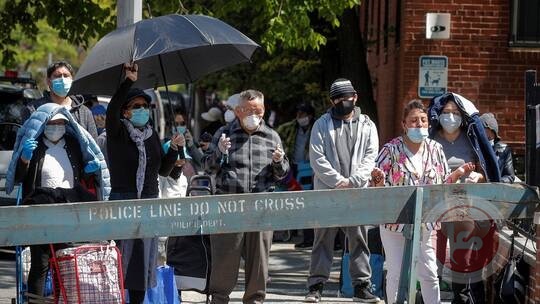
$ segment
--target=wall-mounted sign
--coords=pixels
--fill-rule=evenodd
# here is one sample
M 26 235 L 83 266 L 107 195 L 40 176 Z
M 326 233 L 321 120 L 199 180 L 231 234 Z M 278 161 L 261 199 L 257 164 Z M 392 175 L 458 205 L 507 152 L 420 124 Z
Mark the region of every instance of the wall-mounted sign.
M 447 89 L 448 67 L 448 58 L 445 56 L 436 56 L 426 55 L 419 57 L 419 70 L 418 95 L 422 98 L 431 98 L 446 93 Z
M 449 39 L 450 35 L 450 13 L 426 13 L 426 39 Z

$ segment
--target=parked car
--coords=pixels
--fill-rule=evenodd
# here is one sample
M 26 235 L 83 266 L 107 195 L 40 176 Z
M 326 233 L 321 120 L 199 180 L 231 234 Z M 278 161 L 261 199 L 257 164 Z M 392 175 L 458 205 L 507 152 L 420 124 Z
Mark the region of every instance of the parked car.
M 13 151 L 17 132 L 23 123 L 24 112 L 27 111 L 26 104 L 31 101 L 42 97 L 42 93 L 36 88 L 36 84 L 34 80 L 26 75 L 20 75 L 14 72 L 9 72 L 0 77 L 0 205 L 12 205 L 16 203 L 18 187 L 8 195 L 5 191 L 5 179 Z

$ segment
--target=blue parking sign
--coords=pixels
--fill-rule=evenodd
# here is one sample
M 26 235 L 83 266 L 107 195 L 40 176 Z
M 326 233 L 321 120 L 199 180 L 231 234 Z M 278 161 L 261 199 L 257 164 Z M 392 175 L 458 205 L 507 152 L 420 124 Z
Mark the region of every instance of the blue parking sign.
M 422 98 L 431 98 L 443 94 L 447 92 L 448 64 L 448 58 L 445 56 L 436 56 L 426 55 L 419 57 L 419 70 L 418 95 Z

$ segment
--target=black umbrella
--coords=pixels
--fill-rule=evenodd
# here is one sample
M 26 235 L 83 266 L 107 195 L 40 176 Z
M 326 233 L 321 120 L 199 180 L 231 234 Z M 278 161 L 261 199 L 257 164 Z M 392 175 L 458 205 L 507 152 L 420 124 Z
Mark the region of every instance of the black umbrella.
M 123 80 L 123 63 L 134 62 L 139 66 L 138 80 L 133 86 L 144 89 L 177 83 L 190 83 L 207 74 L 231 65 L 249 61 L 258 44 L 231 26 L 218 19 L 202 15 L 181 15 L 173 14 L 140 21 L 132 25 L 121 28 L 111 32 L 101 39 L 93 48 L 83 63 L 77 74 L 71 87 L 70 94 L 80 93 L 102 95 L 112 95 Z

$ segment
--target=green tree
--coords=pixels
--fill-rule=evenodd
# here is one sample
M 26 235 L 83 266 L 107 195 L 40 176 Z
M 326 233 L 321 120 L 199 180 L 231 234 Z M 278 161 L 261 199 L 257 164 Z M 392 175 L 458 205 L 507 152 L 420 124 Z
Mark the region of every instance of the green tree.
M 165 0 L 151 2 L 150 9 L 154 15 L 161 15 L 173 12 L 186 13 L 201 13 L 219 18 L 227 22 L 261 44 L 263 50 L 256 53 L 252 59 L 253 65 L 241 65 L 206 77 L 198 85 L 208 89 L 227 88 L 233 92 L 250 87 L 260 88 L 268 98 L 278 104 L 284 113 L 290 113 L 297 101 L 312 101 L 320 111 L 328 107 L 327 94 L 330 83 L 338 77 L 346 77 L 353 81 L 361 97 L 361 107 L 371 118 L 376 119 L 376 110 L 371 87 L 371 80 L 365 57 L 365 48 L 359 28 L 358 0 L 295 0 L 211 1 L 184 1 L 181 5 Z
M 8 47 L 13 49 L 14 53 L 14 62 L 18 63 L 8 68 L 27 72 L 31 72 L 33 76 L 37 81 L 39 86 L 44 88 L 45 69 L 47 66 L 49 54 L 51 55 L 53 60 L 57 60 L 61 59 L 66 60 L 76 66 L 78 66 L 82 60 L 80 54 L 83 50 L 65 40 L 59 38 L 57 31 L 49 26 L 42 20 L 37 23 L 38 33 L 34 42 L 29 39 L 18 28 L 14 33 L 14 38 L 18 41 L 18 45 Z M 0 58 L 3 58 L 1 54 Z
M 97 38 L 102 36 L 114 28 L 113 1 L 102 1 L 58 0 L 54 1 L 36 0 L 0 0 L 0 46 L 2 58 L 2 65 L 9 68 L 17 67 L 21 58 L 19 54 L 27 49 L 19 49 L 21 42 L 27 42 L 29 47 L 36 42 L 46 25 L 56 30 L 59 38 L 69 41 L 74 46 L 85 48 Z
M 322 109 L 327 107 L 325 102 L 329 85 L 337 77 L 350 78 L 356 86 L 362 98 L 361 106 L 374 119 L 375 107 L 371 92 L 371 82 L 365 61 L 364 45 L 359 30 L 358 6 L 360 0 L 248 0 L 230 1 L 226 0 L 186 1 L 155 0 L 145 2 L 145 17 L 158 16 L 173 13 L 201 13 L 219 18 L 232 25 L 262 45 L 262 50 L 257 52 L 252 59 L 253 65 L 241 65 L 209 76 L 198 83 L 203 89 L 219 88 L 228 94 L 249 87 L 259 88 L 286 113 L 300 100 L 311 100 Z M 85 49 L 96 39 L 114 28 L 115 9 L 113 1 L 65 0 L 49 1 L 41 0 L 0 0 L 0 25 L 0 45 L 3 65 L 12 66 L 20 59 L 18 32 L 31 42 L 37 39 L 38 25 L 41 20 L 58 31 L 59 37 Z

